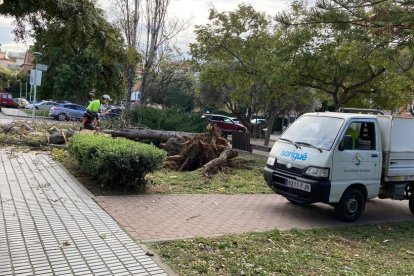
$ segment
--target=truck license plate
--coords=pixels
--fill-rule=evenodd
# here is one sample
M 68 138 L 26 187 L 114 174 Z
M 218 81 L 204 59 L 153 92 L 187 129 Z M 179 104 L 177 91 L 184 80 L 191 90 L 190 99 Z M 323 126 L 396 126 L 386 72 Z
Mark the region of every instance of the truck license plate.
M 311 185 L 306 183 L 305 183 L 290 179 L 286 179 L 286 185 L 289 187 L 301 190 L 308 192 L 311 192 Z

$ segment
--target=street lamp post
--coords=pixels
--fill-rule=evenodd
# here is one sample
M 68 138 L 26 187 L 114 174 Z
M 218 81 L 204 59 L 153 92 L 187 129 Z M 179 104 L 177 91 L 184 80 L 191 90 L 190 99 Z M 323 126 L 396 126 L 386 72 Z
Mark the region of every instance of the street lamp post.
M 42 55 L 42 53 L 38 52 L 33 52 L 33 54 L 35 57 L 35 66 L 34 83 L 34 93 L 32 107 L 32 121 L 34 121 L 35 111 L 36 98 L 37 86 L 37 57 L 43 56 Z
M 25 86 L 25 98 L 27 101 L 27 96 L 28 86 L 28 82 L 26 79 Z
M 23 81 L 19 80 L 20 86 L 20 97 L 18 101 L 19 107 L 19 109 L 21 109 L 21 105 L 22 93 L 22 82 Z

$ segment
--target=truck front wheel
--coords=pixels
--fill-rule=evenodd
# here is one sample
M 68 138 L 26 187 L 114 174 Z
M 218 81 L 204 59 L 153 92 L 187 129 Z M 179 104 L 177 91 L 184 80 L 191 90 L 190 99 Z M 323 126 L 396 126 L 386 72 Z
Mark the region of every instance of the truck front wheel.
M 350 189 L 344 193 L 339 203 L 335 207 L 335 211 L 338 218 L 343 221 L 348 222 L 352 222 L 358 220 L 362 213 L 364 209 L 365 205 L 365 200 L 364 196 L 360 190 L 356 189 Z

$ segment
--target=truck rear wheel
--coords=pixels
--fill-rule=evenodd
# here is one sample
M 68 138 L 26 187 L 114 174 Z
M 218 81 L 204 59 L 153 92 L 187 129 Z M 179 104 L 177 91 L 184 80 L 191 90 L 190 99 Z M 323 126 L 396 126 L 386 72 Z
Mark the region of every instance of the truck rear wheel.
M 343 221 L 348 222 L 352 222 L 358 220 L 362 213 L 364 209 L 365 205 L 365 198 L 361 191 L 357 189 L 350 189 L 344 193 L 339 203 L 335 207 L 335 211 L 338 218 Z
M 413 215 L 414 213 L 414 191 L 412 191 L 410 196 L 409 199 L 409 208 Z

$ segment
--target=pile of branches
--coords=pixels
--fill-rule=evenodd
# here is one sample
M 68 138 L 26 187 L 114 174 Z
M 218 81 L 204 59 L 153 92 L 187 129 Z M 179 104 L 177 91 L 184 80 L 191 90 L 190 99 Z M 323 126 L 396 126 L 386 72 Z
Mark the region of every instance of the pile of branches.
M 160 146 L 167 152 L 167 160 L 163 166 L 167 168 L 178 171 L 190 171 L 202 168 L 202 173 L 207 176 L 221 168 L 225 165 L 230 165 L 232 159 L 239 155 L 237 151 L 231 149 L 228 140 L 222 137 L 220 129 L 214 125 L 210 125 L 206 133 L 194 133 L 170 131 L 153 130 L 147 129 L 126 129 L 117 131 L 111 130 L 105 130 L 104 132 L 113 136 L 111 137 L 122 137 L 137 141 L 147 140 L 158 141 Z
M 167 168 L 178 171 L 192 171 L 201 168 L 202 173 L 206 176 L 216 171 L 227 162 L 229 162 L 238 155 L 238 152 L 230 148 L 229 142 L 221 136 L 220 128 L 211 125 L 209 129 L 205 134 L 197 134 L 192 137 L 176 135 L 168 139 L 166 143 L 161 145 L 162 148 L 167 151 L 167 160 L 163 166 Z
M 159 141 L 160 147 L 164 149 L 167 153 L 167 160 L 163 166 L 167 168 L 178 171 L 192 171 L 201 168 L 201 172 L 206 176 L 217 171 L 224 166 L 232 164 L 232 159 L 238 156 L 238 152 L 232 149 L 227 139 L 222 137 L 220 129 L 216 126 L 210 126 L 206 133 L 197 133 L 175 132 L 150 130 L 146 129 L 117 131 L 109 130 L 103 132 L 115 137 L 123 137 L 137 141 L 150 139 Z M 78 132 L 71 129 L 62 129 L 57 126 L 37 125 L 31 125 L 26 122 L 21 122 L 17 121 L 10 124 L 0 126 L 0 142 L 7 144 L 18 144 L 36 147 L 66 147 L 66 143 L 68 139 Z M 96 134 L 96 131 L 90 131 L 82 130 L 81 133 L 86 134 Z
M 24 145 L 34 147 L 56 146 L 58 147 L 61 145 L 66 143 L 68 139 L 76 132 L 70 129 L 60 129 L 55 126 L 50 127 L 50 125 L 44 124 L 31 124 L 27 122 L 21 121 L 14 121 L 8 124 L 0 124 L 0 142 L 4 144 Z

